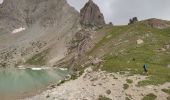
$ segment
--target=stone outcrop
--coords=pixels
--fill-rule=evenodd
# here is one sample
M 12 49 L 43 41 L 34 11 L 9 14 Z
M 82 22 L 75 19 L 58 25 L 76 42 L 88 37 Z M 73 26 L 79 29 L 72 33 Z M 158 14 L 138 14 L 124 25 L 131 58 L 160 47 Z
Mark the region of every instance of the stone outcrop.
M 128 25 L 133 24 L 137 22 L 138 22 L 138 18 L 136 17 L 131 18 L 133 19 L 129 19 L 129 21 Z
M 148 19 L 147 22 L 148 25 L 154 28 L 162 29 L 170 27 L 170 22 L 168 22 L 164 20 L 153 18 L 152 19 Z
M 101 13 L 99 7 L 91 0 L 89 0 L 81 10 L 80 12 L 80 16 L 81 20 L 80 18 L 80 23 L 86 26 L 101 26 L 105 25 L 105 22 L 103 14 Z

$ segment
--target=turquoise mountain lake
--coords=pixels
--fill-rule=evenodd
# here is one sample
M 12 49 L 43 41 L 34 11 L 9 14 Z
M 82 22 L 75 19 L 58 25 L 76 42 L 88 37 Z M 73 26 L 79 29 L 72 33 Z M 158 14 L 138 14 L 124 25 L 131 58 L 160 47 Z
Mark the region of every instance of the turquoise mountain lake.
M 24 69 L 10 69 L 0 70 L 0 93 L 20 93 L 24 92 L 37 90 L 47 86 L 51 83 L 54 82 L 58 82 L 65 79 L 70 73 L 70 71 L 69 70 L 65 70 L 57 68 L 58 69 L 44 69 L 40 70 Z

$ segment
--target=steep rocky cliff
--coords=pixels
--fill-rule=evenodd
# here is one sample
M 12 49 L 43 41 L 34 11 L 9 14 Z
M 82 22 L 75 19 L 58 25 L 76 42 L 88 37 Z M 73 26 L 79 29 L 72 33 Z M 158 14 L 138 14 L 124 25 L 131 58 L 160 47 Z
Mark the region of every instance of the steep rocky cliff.
M 91 0 L 89 0 L 81 10 L 80 13 L 81 21 L 80 19 L 81 24 L 85 25 L 96 26 L 103 26 L 105 23 L 104 17 L 102 13 L 100 11 L 99 7 Z
M 79 24 L 79 14 L 75 9 L 71 7 L 67 4 L 66 0 L 4 0 L 3 4 L 0 5 L 0 67 L 13 67 L 17 65 L 24 64 L 24 63 L 39 64 L 41 65 L 41 60 L 46 64 L 52 65 L 57 61 L 63 58 L 67 53 L 67 46 L 69 42 L 77 31 L 80 29 Z M 39 61 L 36 60 L 37 55 L 39 55 Z

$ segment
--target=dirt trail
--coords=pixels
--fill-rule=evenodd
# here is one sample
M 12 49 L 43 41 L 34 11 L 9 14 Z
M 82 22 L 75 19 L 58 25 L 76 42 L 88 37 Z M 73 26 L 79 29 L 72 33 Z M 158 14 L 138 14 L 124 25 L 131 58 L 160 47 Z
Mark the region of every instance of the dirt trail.
M 100 95 L 107 97 L 113 100 L 125 100 L 126 97 L 130 98 L 132 100 L 141 100 L 143 97 L 144 96 L 150 93 L 157 95 L 157 99 L 155 100 L 166 100 L 166 99 L 168 96 L 169 95 L 161 91 L 161 89 L 168 88 L 170 87 L 170 83 L 166 83 L 163 85 L 158 86 L 154 86 L 138 87 L 136 86 L 139 81 L 147 79 L 146 78 L 146 76 L 137 75 L 131 76 L 127 76 L 126 74 L 122 75 L 119 73 L 109 73 L 102 71 L 93 71 L 92 68 L 87 68 L 89 69 L 86 69 L 84 74 L 78 78 L 79 79 L 69 81 L 65 83 L 50 90 L 48 90 L 39 95 L 25 99 L 26 100 L 97 100 Z M 128 79 L 133 80 L 133 83 L 129 84 L 129 88 L 125 90 L 123 87 L 124 84 L 128 84 L 126 80 Z M 111 93 L 107 93 L 108 90 L 112 92 Z

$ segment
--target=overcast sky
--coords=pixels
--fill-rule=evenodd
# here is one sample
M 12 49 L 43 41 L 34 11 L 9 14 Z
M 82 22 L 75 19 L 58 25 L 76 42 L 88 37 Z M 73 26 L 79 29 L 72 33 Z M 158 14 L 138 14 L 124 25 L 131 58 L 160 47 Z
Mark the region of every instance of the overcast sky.
M 112 22 L 115 24 L 127 24 L 129 19 L 130 18 L 135 16 L 138 17 L 139 20 L 151 18 L 158 18 L 163 19 L 170 20 L 170 0 L 93 0 L 100 8 L 102 13 L 104 14 L 105 19 L 108 24 L 108 22 Z M 75 8 L 79 11 L 81 11 L 80 10 L 88 0 L 67 0 L 69 4 Z M 3 1 L 1 0 L 0 0 L 1 3 Z
M 163 19 L 170 20 L 170 0 L 93 0 L 100 8 L 105 17 L 106 22 L 112 22 L 115 24 L 127 24 L 129 19 L 130 18 L 135 16 L 138 17 L 139 20 L 151 18 L 159 18 Z M 71 6 L 72 5 L 74 7 L 79 11 L 84 5 L 88 0 L 67 0 Z

